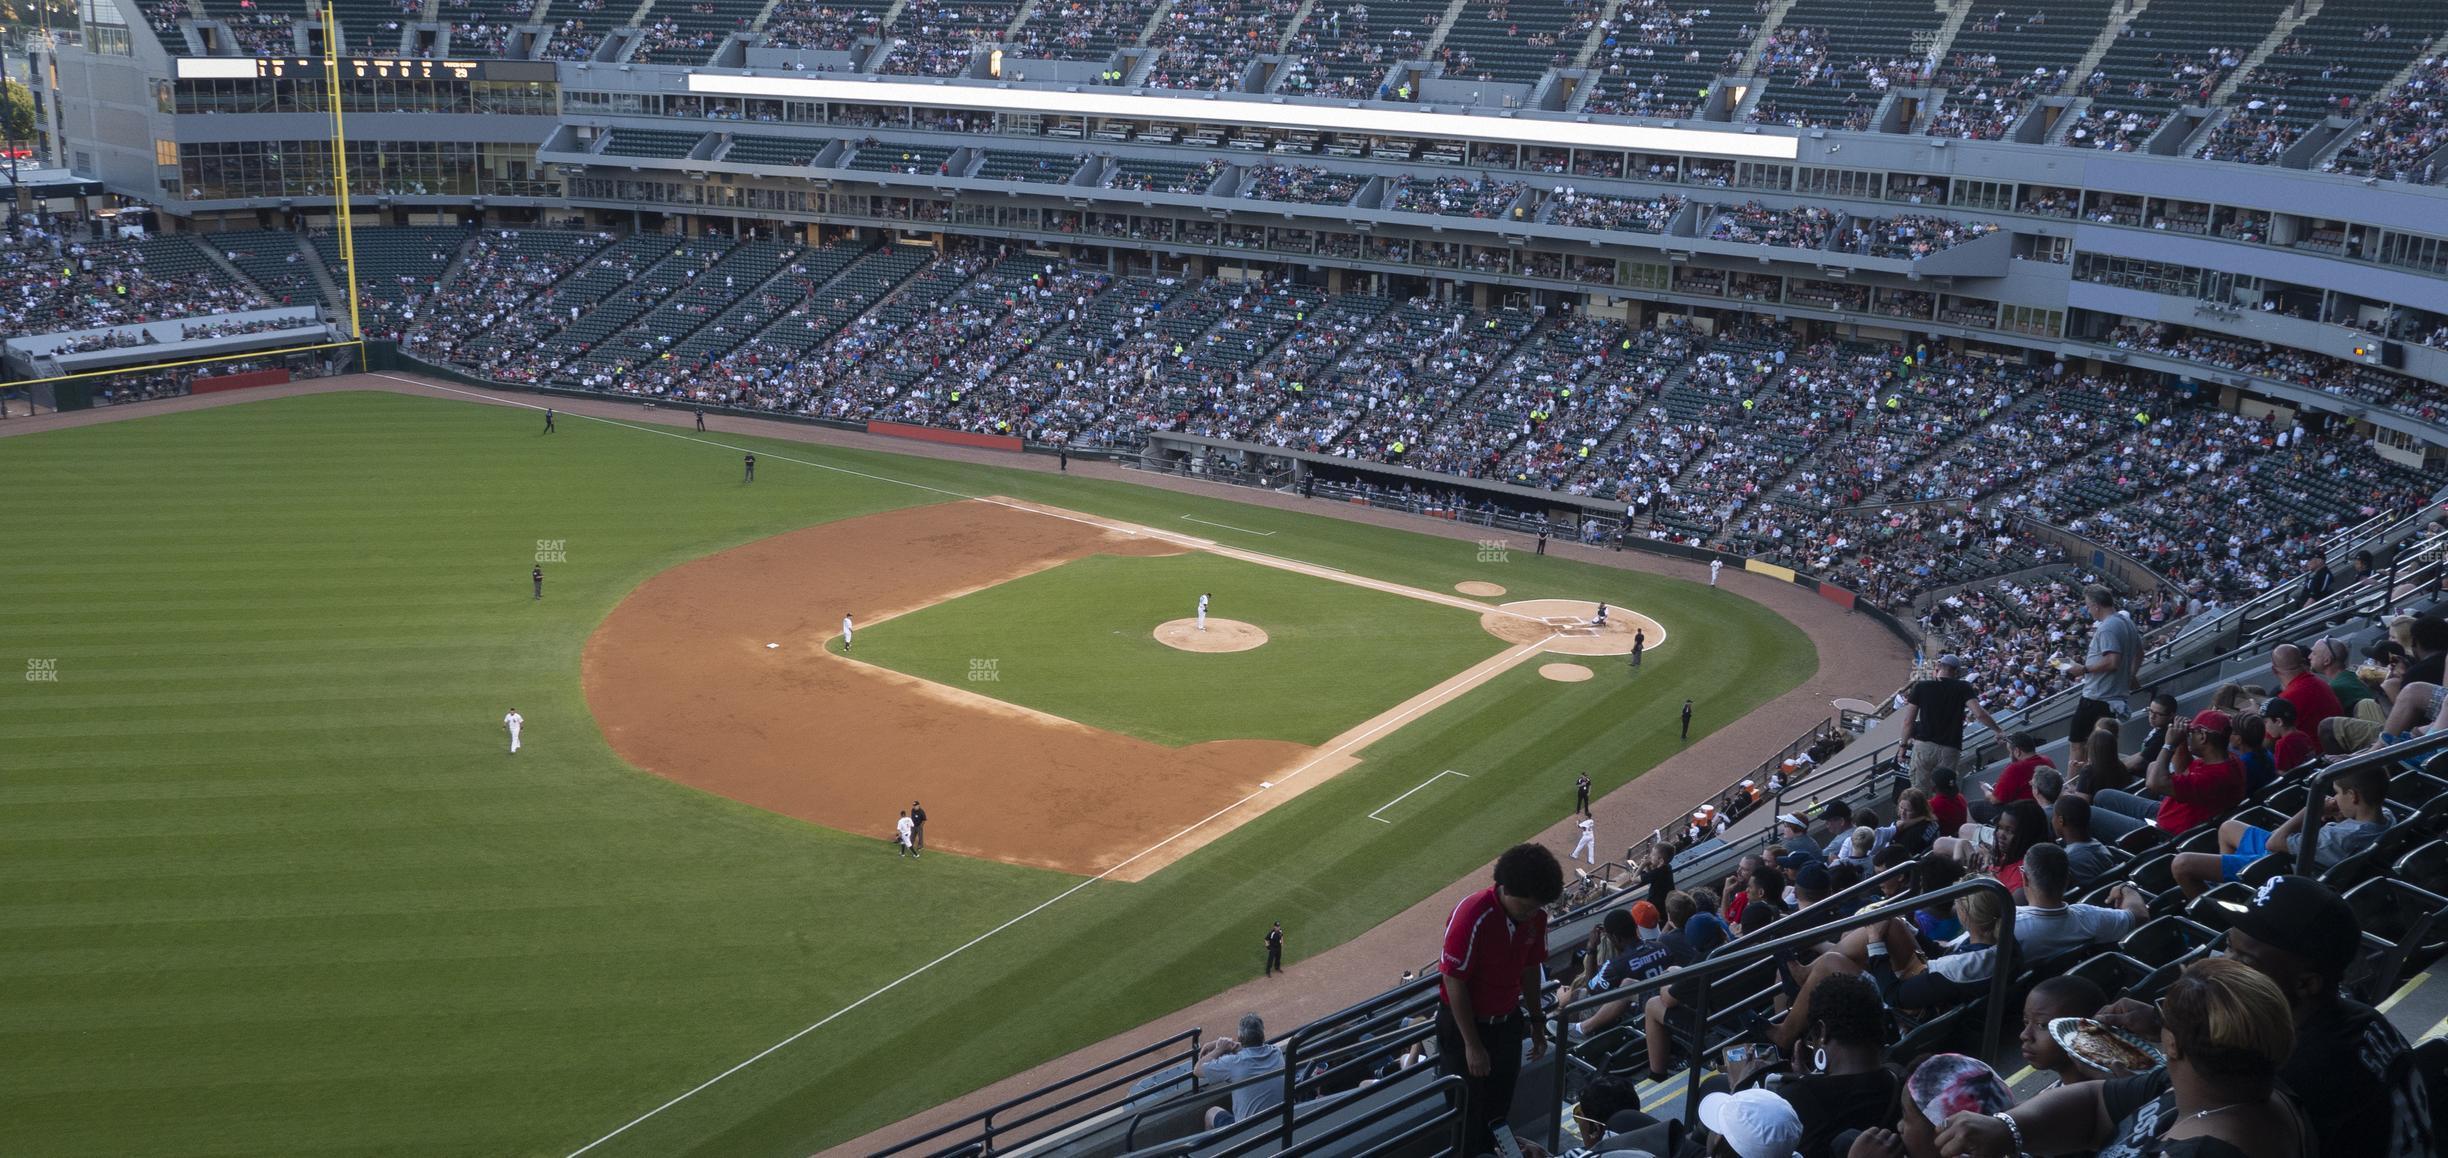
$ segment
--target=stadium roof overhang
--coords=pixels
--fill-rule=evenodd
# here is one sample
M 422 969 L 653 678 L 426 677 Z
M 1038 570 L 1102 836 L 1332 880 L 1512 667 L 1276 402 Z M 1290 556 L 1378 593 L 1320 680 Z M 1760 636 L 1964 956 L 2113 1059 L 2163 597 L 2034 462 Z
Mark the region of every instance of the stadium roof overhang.
M 1101 87 L 1088 91 L 786 77 L 718 75 L 699 71 L 688 76 L 688 91 L 704 95 L 947 108 L 989 108 L 1009 113 L 1167 121 L 1195 121 L 1374 135 L 1490 141 L 1534 146 L 1586 148 L 1788 161 L 1797 158 L 1799 140 L 1784 135 L 1337 106 L 1137 95 Z

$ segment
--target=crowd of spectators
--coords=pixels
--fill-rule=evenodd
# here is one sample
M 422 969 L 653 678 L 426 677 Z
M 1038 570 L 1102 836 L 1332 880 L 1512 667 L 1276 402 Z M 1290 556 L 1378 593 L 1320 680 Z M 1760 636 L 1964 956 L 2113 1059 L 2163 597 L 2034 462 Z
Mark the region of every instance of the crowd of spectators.
M 310 319 L 286 317 L 179 323 L 179 342 L 238 336 L 319 324 Z M 49 348 L 49 354 L 73 354 L 162 345 L 164 341 L 149 328 L 141 329 L 112 329 L 69 340 Z
M 2363 123 L 2323 168 L 2408 182 L 2436 183 L 2440 175 L 2436 155 L 2448 147 L 2448 56 L 2430 56 L 2419 62 L 2405 84 L 2362 107 Z
M 1635 198 L 1581 193 L 1569 185 L 1556 190 L 1548 200 L 1552 207 L 1548 220 L 1549 224 L 1577 228 L 1617 230 L 1663 234 L 1686 202 L 1680 195 L 1668 195 L 1652 198 Z
M 1241 176 L 1241 196 L 1263 200 L 1335 205 L 1350 204 L 1368 180 L 1361 176 L 1302 165 L 1265 164 L 1248 167 Z
M 879 4 L 855 3 L 834 4 L 816 0 L 778 0 L 767 17 L 763 30 L 769 43 L 777 47 L 840 52 L 850 51 L 860 40 L 878 37 L 879 22 L 886 8 Z
M 1248 65 L 1260 55 L 1274 53 L 1301 5 L 1295 0 L 1176 0 L 1148 40 L 1160 52 L 1146 82 L 1150 87 L 1196 91 L 1232 91 L 1238 88 Z
M 1397 211 L 1487 219 L 1505 218 L 1525 186 L 1523 182 L 1490 178 L 1449 177 L 1428 179 L 1405 176 L 1394 179 L 1389 207 Z
M 20 217 L 0 253 L 0 330 L 13 334 L 38 334 L 252 309 L 272 304 L 250 285 L 222 275 L 198 253 L 187 271 L 173 274 L 148 270 L 145 242 L 129 240 L 102 242 L 78 241 Z
M 1279 90 L 1300 95 L 1352 99 L 1411 99 L 1408 86 L 1395 80 L 1396 67 L 1419 56 L 1443 19 L 1443 11 L 1423 12 L 1412 25 L 1387 20 L 1373 25 L 1367 4 L 1354 2 L 1341 5 L 1317 4 L 1295 32 L 1290 53 L 1292 58 Z
M 1817 206 L 1796 206 L 1783 209 L 1771 209 L 1756 200 L 1739 206 L 1722 208 L 1713 218 L 1706 235 L 1710 240 L 1816 249 L 1824 247 L 1835 224 L 1837 214 L 1832 210 Z
M 1006 0 L 911 0 L 903 4 L 888 34 L 894 46 L 880 70 L 887 73 L 941 77 L 959 76 L 971 66 L 977 49 L 998 42 L 1020 13 L 1020 5 Z
M 1837 249 L 1890 259 L 1915 259 L 1998 231 L 1998 227 L 1992 223 L 1962 221 L 1923 214 L 1901 214 L 1882 218 L 1850 218 L 1836 244 Z

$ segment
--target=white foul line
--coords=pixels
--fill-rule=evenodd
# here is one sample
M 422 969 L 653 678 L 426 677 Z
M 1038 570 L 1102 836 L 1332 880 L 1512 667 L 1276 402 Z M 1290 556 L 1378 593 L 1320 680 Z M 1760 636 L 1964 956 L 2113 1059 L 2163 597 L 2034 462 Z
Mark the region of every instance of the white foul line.
M 1167 846 L 1330 759 L 1363 745 L 1395 726 L 1513 666 L 1523 657 L 1541 650 L 1563 635 L 1553 632 L 1544 639 L 1515 647 L 1500 664 L 1489 663 L 1479 677 L 1459 680 L 1312 757 L 1308 762 L 1126 859 L 1066 889 L 803 1028 L 690 1089 L 569 1153 L 568 1158 L 583 1155 L 975 946 Z M 1059 512 L 805 460 L 772 453 L 766 457 L 881 482 L 892 483 L 962 499 L 969 499 L 1102 527 L 1106 525 Z M 379 373 L 375 375 L 421 388 L 460 394 L 499 404 L 542 410 L 547 407 L 485 393 Z M 672 431 L 574 412 L 570 416 L 731 450 L 747 449 Z
M 1463 778 L 1469 778 L 1467 774 L 1452 770 L 1443 770 L 1432 776 L 1422 783 L 1368 814 L 1368 818 L 1390 825 L 1393 822 L 1385 820 L 1378 814 L 1445 776 L 1455 776 Z
M 1420 702 L 1390 715 L 1384 720 L 1378 720 L 1375 725 L 1347 739 L 1324 752 L 1310 756 L 1310 761 L 1281 776 L 1258 786 L 1258 791 L 1254 791 L 1236 801 L 1194 820 L 1188 825 L 1182 825 L 1182 830 L 1168 837 L 1133 853 L 1130 857 L 1108 869 L 1077 884 L 1037 903 L 1019 916 L 976 935 L 943 955 L 913 969 L 900 977 L 896 977 L 879 989 L 855 1001 L 820 1018 L 799 1031 L 765 1048 L 755 1053 L 738 1065 L 732 1065 L 729 1070 L 723 1070 L 692 1087 L 678 1097 L 673 1097 L 670 1102 L 666 1102 L 627 1121 L 609 1134 L 598 1138 L 568 1153 L 568 1158 L 577 1158 L 612 1139 L 627 1134 L 648 1119 L 666 1110 L 701 1094 L 714 1085 L 737 1072 L 768 1058 L 786 1045 L 790 1045 L 795 1041 L 838 1021 L 850 1011 L 892 992 L 908 982 L 931 969 L 970 950 L 1002 930 L 1037 916 L 1055 903 L 1090 886 L 1123 869 L 1151 854 L 1174 842 L 1212 823 L 1223 815 L 1252 801 L 1270 791 L 1274 791 L 1285 783 L 1327 761 L 1359 747 L 1363 747 L 1377 737 L 1379 732 L 1385 732 L 1396 725 L 1401 725 L 1417 715 L 1443 700 L 1447 700 L 1486 681 L 1502 671 L 1513 671 L 1513 666 L 1526 656 L 1542 650 L 1549 644 L 1562 638 L 1562 632 L 1553 632 L 1533 644 L 1521 644 L 1507 654 L 1501 654 L 1506 661 L 1502 663 L 1486 663 L 1486 671 L 1482 671 L 1476 678 L 1462 678 L 1437 693 L 1420 698 Z M 974 499 L 974 502 L 990 502 L 998 507 L 1010 507 L 1018 512 L 1029 512 L 1067 521 L 1077 521 L 1077 524 L 1089 524 L 1089 526 L 1104 526 L 1104 529 L 1117 529 L 1113 524 L 1103 524 L 1093 519 L 1080 519 L 1064 512 L 1053 512 L 1053 509 L 1041 509 L 1022 502 L 1006 502 L 1006 499 L 996 499 L 982 495 L 964 495 L 956 490 L 945 490 L 945 487 L 931 487 L 923 482 L 913 482 L 896 477 L 886 477 L 886 475 L 870 475 L 862 470 L 851 470 L 824 463 L 812 463 L 804 458 L 791 458 L 791 455 L 766 455 L 766 458 L 777 458 L 785 463 L 796 463 L 820 470 L 830 470 L 841 475 L 852 475 L 876 482 L 893 482 L 904 487 L 915 487 L 926 492 L 935 492 L 935 495 L 949 495 L 958 499 Z M 569 414 L 575 419 L 588 419 L 588 421 L 598 421 L 606 426 L 618 426 L 629 431 L 644 431 L 644 433 L 661 433 L 662 438 L 679 438 L 686 443 L 703 443 L 703 446 L 715 446 L 729 450 L 748 450 L 742 446 L 732 446 L 732 443 L 718 443 L 710 438 L 696 438 L 680 431 L 665 431 L 655 426 L 641 426 L 617 419 L 604 419 L 594 414 Z M 466 394 L 473 399 L 482 399 L 482 402 L 490 402 L 504 406 L 524 406 L 524 409 L 548 409 L 548 406 L 541 406 L 527 402 L 519 402 L 519 399 L 505 399 L 497 394 L 487 394 L 470 389 L 460 389 L 460 387 L 442 387 L 432 382 L 421 382 L 413 377 L 399 377 L 399 375 L 384 375 L 378 371 L 376 377 L 388 377 L 394 382 L 404 382 L 420 389 L 440 389 L 451 394 Z M 1148 528 L 1148 534 L 1157 534 L 1161 537 L 1166 532 Z M 1520 612 L 1509 612 L 1525 619 L 1536 619 Z M 1322 563 L 1305 563 L 1305 566 L 1322 566 Z M 1255 557 L 1257 551 L 1245 551 Z M 1291 561 L 1288 557 L 1288 563 L 1300 563 L 1300 561 Z M 1425 595 L 1435 595 L 1435 592 L 1425 592 Z M 1434 782 L 1438 776 L 1429 776 Z M 1381 820 L 1381 823 L 1390 823 L 1390 820 Z M 1412 791 L 1420 791 L 1420 788 L 1412 788 Z M 1177 539 L 1177 536 L 1170 536 L 1170 539 Z M 1410 796 L 1410 793 L 1403 793 L 1403 796 Z M 1461 776 L 1458 771 L 1454 776 Z
M 1511 668 L 1511 663 L 1491 668 L 1478 679 L 1460 682 L 1342 742 L 1281 777 L 1194 822 L 1161 841 L 1042 902 L 800 1030 L 704 1082 L 570 1153 L 569 1158 L 577 1158 L 739 1071 L 1024 920 L 1166 846 L 1336 756 L 1364 744 L 1386 730 L 1413 717 L 1435 703 L 1484 681 L 1488 676 Z M 1552 635 L 1544 640 L 1519 646 L 1510 659 L 1537 652 L 1558 636 Z
M 1265 537 L 1275 535 L 1275 531 L 1258 531 L 1201 519 L 1186 514 L 1182 516 L 1183 520 L 1252 535 Z

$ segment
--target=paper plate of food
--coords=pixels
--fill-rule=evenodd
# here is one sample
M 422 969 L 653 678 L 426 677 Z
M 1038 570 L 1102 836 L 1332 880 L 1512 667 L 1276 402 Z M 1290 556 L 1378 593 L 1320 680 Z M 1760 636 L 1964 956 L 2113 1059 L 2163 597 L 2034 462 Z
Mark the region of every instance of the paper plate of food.
M 2156 1046 L 2129 1032 L 2108 1026 L 2092 1018 L 2066 1017 L 2050 1021 L 2047 1028 L 2053 1040 L 2072 1058 L 2084 1066 L 2108 1075 L 2118 1075 L 2147 1072 L 2165 1065 L 2165 1057 Z

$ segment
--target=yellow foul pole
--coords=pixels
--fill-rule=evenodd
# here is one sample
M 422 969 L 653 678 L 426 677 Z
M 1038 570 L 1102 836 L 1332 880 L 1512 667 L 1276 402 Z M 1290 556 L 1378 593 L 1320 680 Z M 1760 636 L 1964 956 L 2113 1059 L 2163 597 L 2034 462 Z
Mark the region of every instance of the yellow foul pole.
M 323 5 L 324 41 L 324 61 L 332 124 L 332 171 L 334 178 L 336 223 L 344 271 L 349 316 L 348 337 L 362 343 L 358 275 L 353 243 L 353 223 L 346 155 L 341 76 L 338 51 L 340 42 L 332 6 L 328 2 Z

